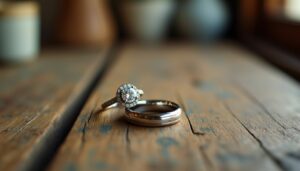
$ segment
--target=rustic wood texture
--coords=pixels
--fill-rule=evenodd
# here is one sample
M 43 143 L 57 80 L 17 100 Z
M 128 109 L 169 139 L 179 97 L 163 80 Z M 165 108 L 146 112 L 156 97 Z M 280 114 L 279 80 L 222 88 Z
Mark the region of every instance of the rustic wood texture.
M 31 161 L 44 156 L 38 156 L 41 151 L 47 148 L 51 151 L 53 143 L 60 133 L 57 129 L 62 126 L 61 120 L 65 119 L 76 118 L 69 112 L 65 117 L 66 112 L 70 106 L 78 100 L 94 78 L 96 73 L 102 64 L 106 50 L 80 51 L 78 50 L 62 51 L 46 50 L 37 61 L 28 64 L 16 66 L 1 66 L 0 71 L 0 166 L 0 170 L 7 170 L 28 169 L 33 167 L 28 164 L 33 162 L 36 165 L 42 164 L 35 161 Z
M 130 44 L 123 46 L 116 63 L 103 79 L 86 104 L 68 136 L 47 170 L 181 170 L 292 170 L 299 170 L 300 166 L 299 157 L 300 144 L 299 107 L 299 85 L 287 76 L 258 59 L 251 53 L 234 44 L 223 44 L 210 48 L 206 48 L 188 45 L 171 45 L 160 47 L 148 48 Z M 131 82 L 145 91 L 144 99 L 168 99 L 179 103 L 184 111 L 180 123 L 167 127 L 154 128 L 142 127 L 129 124 L 122 118 L 124 110 L 120 109 L 101 110 L 101 103 L 114 95 L 117 87 L 124 82 Z

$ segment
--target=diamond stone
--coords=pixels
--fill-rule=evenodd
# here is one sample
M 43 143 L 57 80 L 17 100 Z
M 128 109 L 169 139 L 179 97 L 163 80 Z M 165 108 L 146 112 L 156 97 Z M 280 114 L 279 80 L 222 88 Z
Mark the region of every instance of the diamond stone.
M 123 91 L 122 94 L 122 98 L 124 102 L 131 102 L 135 101 L 135 100 L 138 96 L 138 92 L 133 88 L 128 88 L 130 89 L 125 89 L 124 93 Z
M 130 84 L 124 84 L 120 86 L 117 91 L 117 95 L 118 101 L 122 104 L 127 107 L 130 107 L 135 106 L 140 99 L 141 95 L 139 91 L 134 85 Z

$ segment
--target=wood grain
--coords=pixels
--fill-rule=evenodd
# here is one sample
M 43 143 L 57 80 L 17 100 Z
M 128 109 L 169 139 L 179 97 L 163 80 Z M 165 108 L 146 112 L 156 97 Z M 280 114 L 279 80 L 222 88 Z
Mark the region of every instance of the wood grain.
M 48 170 L 296 170 L 300 168 L 299 159 L 299 128 L 297 124 L 300 115 L 297 102 L 299 97 L 299 85 L 282 73 L 259 60 L 252 54 L 235 44 L 228 43 L 205 48 L 189 45 L 171 45 L 160 47 L 143 47 L 131 44 L 125 44 L 120 52 L 119 59 L 109 72 L 88 101 L 71 131 L 55 157 Z M 101 110 L 101 103 L 113 96 L 117 87 L 124 82 L 130 82 L 143 89 L 145 93 L 144 99 L 166 99 L 174 101 L 180 104 L 184 111 L 180 123 L 169 127 L 154 128 L 142 127 L 129 124 L 123 120 L 122 116 L 124 112 L 123 109 Z
M 29 64 L 18 66 L 0 67 L 0 125 L 0 170 L 30 170 L 33 168 L 38 168 L 44 163 L 40 163 L 35 159 L 40 159 L 46 157 L 44 153 L 53 150 L 53 146 L 60 137 L 64 130 L 58 130 L 69 123 L 64 123 L 67 119 L 71 121 L 71 118 L 76 118 L 76 113 L 69 108 L 78 103 L 83 94 L 96 76 L 95 74 L 101 69 L 106 50 L 81 51 L 77 50 L 63 51 L 46 50 L 37 61 Z

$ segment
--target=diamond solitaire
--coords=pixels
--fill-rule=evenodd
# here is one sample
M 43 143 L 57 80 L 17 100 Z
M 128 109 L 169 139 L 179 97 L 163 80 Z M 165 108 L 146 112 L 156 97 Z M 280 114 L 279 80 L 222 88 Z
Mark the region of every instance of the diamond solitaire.
M 133 85 L 128 83 L 121 85 L 118 89 L 116 94 L 118 102 L 119 102 L 126 107 L 131 107 L 135 106 L 140 99 L 140 98 L 143 93 L 143 91 L 138 89 Z
M 120 104 L 126 107 L 127 108 L 135 106 L 140 99 L 143 94 L 143 90 L 141 90 L 137 89 L 134 85 L 127 83 L 125 84 L 123 84 L 117 89 L 116 96 L 110 100 L 102 104 L 102 107 L 105 108 L 109 108 L 118 104 Z

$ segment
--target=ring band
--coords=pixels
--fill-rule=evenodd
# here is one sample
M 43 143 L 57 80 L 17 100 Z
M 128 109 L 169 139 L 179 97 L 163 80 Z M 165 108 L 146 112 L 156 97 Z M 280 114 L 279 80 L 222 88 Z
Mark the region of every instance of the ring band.
M 105 102 L 101 105 L 103 109 L 107 109 L 113 107 L 114 107 L 118 104 L 117 97 L 113 97 L 113 98 Z
M 170 101 L 164 100 L 140 100 L 134 107 L 126 108 L 125 117 L 131 123 L 143 126 L 153 126 L 151 127 L 160 126 L 165 126 L 174 124 L 178 122 L 179 122 L 181 114 L 181 109 L 178 104 L 175 103 Z

